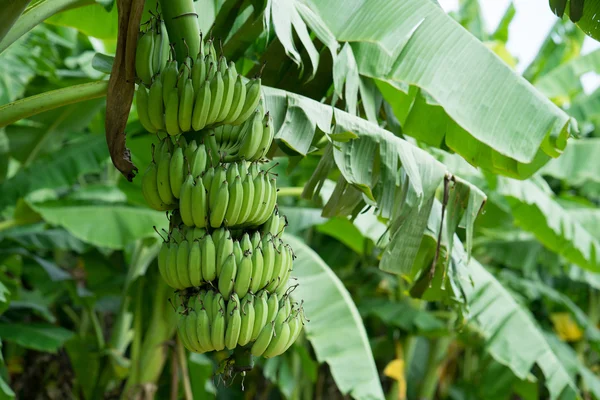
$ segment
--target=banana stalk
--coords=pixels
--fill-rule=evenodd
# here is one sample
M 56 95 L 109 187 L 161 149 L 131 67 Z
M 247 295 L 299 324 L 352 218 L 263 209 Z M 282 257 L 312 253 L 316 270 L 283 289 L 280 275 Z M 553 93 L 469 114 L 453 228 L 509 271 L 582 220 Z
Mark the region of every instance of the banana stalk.
M 198 16 L 194 7 L 193 0 L 160 0 L 162 12 L 169 36 L 175 44 L 176 58 L 179 63 L 182 63 L 188 55 L 194 59 L 199 52 L 201 43 L 200 38 L 200 32 L 198 20 Z

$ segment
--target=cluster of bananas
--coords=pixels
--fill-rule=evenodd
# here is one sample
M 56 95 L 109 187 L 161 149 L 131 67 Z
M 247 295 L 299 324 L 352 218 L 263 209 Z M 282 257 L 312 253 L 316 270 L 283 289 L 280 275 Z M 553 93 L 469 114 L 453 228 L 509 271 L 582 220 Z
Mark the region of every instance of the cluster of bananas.
M 569 0 L 569 18 L 573 23 L 577 23 L 583 17 L 584 7 L 584 0 Z M 566 9 L 567 4 L 568 0 L 549 0 L 549 5 L 553 13 L 560 18 L 562 18 Z
M 194 139 L 189 144 L 182 136 L 176 147 L 168 136 L 162 142 L 159 151 L 155 153 L 152 161 L 145 173 L 142 182 L 142 189 L 145 199 L 152 208 L 161 211 L 173 209 L 179 204 L 179 210 L 183 223 L 188 226 L 217 228 L 224 224 L 228 227 L 254 227 L 265 223 L 274 210 L 277 198 L 276 180 L 270 177 L 269 172 L 260 169 L 257 162 L 250 163 L 243 161 L 228 164 L 220 163 L 213 167 L 210 154 L 203 142 L 198 145 Z
M 160 74 L 165 68 L 169 59 L 170 49 L 168 34 L 163 20 L 159 17 L 153 17 L 144 25 L 147 25 L 147 30 L 140 33 L 136 50 L 136 61 L 135 66 L 137 75 L 143 84 L 150 85 L 156 75 Z
M 293 302 L 290 296 L 291 289 L 280 297 L 276 294 L 263 290 L 255 294 L 249 293 L 242 297 L 235 293 L 224 297 L 221 293 L 210 290 L 201 290 L 182 300 L 178 309 L 179 313 L 178 332 L 184 346 L 191 351 L 202 353 L 226 348 L 232 350 L 239 346 L 247 346 L 253 356 L 269 358 L 282 354 L 294 343 L 301 331 L 306 318 L 301 304 Z
M 284 291 L 293 268 L 292 264 L 295 256 L 290 246 L 284 243 L 280 238 L 286 223 L 285 218 L 274 213 L 268 222 L 264 224 L 262 230 L 257 230 L 252 233 L 241 231 L 241 237 L 235 238 L 236 231 L 231 231 L 224 227 L 214 230 L 211 234 L 202 228 L 175 228 L 169 234 L 169 238 L 163 244 L 159 253 L 158 262 L 160 274 L 168 285 L 179 290 L 195 287 L 208 286 L 216 288 L 226 298 L 235 293 L 242 298 L 248 293 L 255 293 L 263 289 L 280 294 Z
M 238 160 L 257 161 L 265 157 L 273 140 L 274 132 L 272 128 L 272 119 L 267 111 L 263 118 L 263 111 L 260 104 L 253 116 L 244 123 L 236 126 L 232 125 L 222 125 L 208 131 L 205 138 L 206 144 L 209 148 L 212 154 L 226 162 Z
M 144 128 L 160 137 L 159 146 L 152 146 L 152 160 L 142 179 L 142 190 L 147 203 L 155 210 L 170 211 L 170 229 L 158 256 L 159 271 L 164 281 L 176 291 L 180 303 L 178 333 L 186 348 L 195 352 L 240 348 L 240 352 L 233 351 L 236 368 L 246 362 L 241 355 L 273 357 L 287 350 L 300 334 L 305 320 L 302 306 L 291 301 L 290 293 L 295 287 L 288 284 L 293 267 L 294 251 L 281 238 L 288 220 L 278 212 L 276 184 L 271 172 L 260 167 L 270 148 L 275 132 L 270 114 L 264 110 L 259 77 L 247 81 L 237 73 L 236 65 L 217 55 L 212 39 L 203 43 L 201 33 L 187 34 L 189 42 L 200 40 L 199 51 L 194 60 L 188 55 L 179 65 L 159 15 L 151 19 L 149 28 L 140 39 L 136 55 L 136 72 L 140 82 L 135 96 L 139 119 Z
M 166 131 L 169 135 L 174 136 L 194 130 L 199 131 L 207 127 L 214 127 L 224 124 L 239 125 L 249 119 L 256 110 L 261 97 L 261 78 L 254 78 L 245 83 L 241 75 L 237 73 L 235 64 L 227 61 L 224 56 L 217 57 L 212 39 L 200 45 L 200 50 L 194 61 L 189 55 L 179 67 L 174 57 L 164 61 L 165 65 L 156 72 L 153 68 L 154 59 L 145 55 L 149 50 L 140 50 L 142 44 L 139 45 L 136 57 L 136 73 L 142 81 L 136 92 L 136 103 L 139 119 L 143 127 L 150 132 Z M 150 80 L 145 79 L 148 75 L 152 76 Z

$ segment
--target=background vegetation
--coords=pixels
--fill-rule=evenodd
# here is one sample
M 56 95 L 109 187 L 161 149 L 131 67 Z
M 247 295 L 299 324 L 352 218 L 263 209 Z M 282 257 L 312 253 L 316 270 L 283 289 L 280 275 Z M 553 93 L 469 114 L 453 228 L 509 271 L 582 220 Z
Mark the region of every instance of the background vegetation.
M 111 165 L 104 137 L 105 98 L 79 98 L 73 103 L 14 122 L 6 120 L 7 107 L 0 110 L 0 398 L 45 399 L 157 398 L 364 399 L 477 399 L 600 398 L 600 156 L 600 92 L 585 93 L 579 78 L 588 71 L 600 72 L 600 50 L 581 56 L 584 33 L 569 21 L 557 21 L 535 59 L 521 77 L 512 69 L 516 63 L 505 46 L 514 9 L 511 5 L 495 32 L 485 32 L 477 0 L 463 0 L 459 12 L 447 16 L 434 2 L 421 0 L 386 1 L 202 0 L 196 2 L 202 30 L 223 39 L 223 51 L 247 75 L 256 73 L 264 62 L 265 99 L 278 131 L 271 154 L 277 164 L 280 209 L 289 217 L 288 238 L 296 252 L 295 273 L 309 322 L 302 337 L 285 355 L 259 363 L 251 373 L 226 383 L 214 375 L 224 354 L 187 354 L 175 338 L 175 314 L 168 301 L 173 294 L 159 278 L 155 259 L 161 242 L 152 227 L 165 227 L 164 215 L 145 206 L 139 178 L 129 183 Z M 118 12 L 112 1 L 33 1 L 0 43 L 0 104 L 62 88 L 107 79 L 116 44 Z M 150 160 L 150 145 L 157 139 L 142 130 L 133 109 L 126 132 L 134 163 L 143 171 Z

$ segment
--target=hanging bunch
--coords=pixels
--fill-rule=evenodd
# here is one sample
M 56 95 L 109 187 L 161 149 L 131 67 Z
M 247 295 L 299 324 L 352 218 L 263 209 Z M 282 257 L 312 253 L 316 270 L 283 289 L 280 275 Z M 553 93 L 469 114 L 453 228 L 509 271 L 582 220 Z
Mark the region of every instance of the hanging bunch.
M 288 220 L 278 212 L 275 173 L 262 168 L 274 137 L 272 118 L 261 102 L 261 77 L 247 80 L 237 72 L 235 64 L 216 52 L 214 39 L 203 41 L 193 17 L 193 3 L 188 0 L 162 2 L 164 19 L 155 15 L 143 27 L 136 56 L 136 71 L 139 79 L 136 100 L 139 119 L 145 129 L 159 136 L 160 142 L 152 147 L 152 160 L 142 179 L 142 194 L 151 208 L 169 213 L 170 226 L 159 254 L 158 265 L 162 279 L 177 292 L 175 303 L 179 315 L 178 334 L 185 347 L 190 351 L 202 353 L 215 350 L 231 349 L 237 370 L 246 370 L 252 366 L 252 356 L 273 357 L 286 351 L 298 337 L 306 320 L 301 303 L 294 302 L 290 295 L 296 287 L 288 285 L 293 269 L 294 251 L 282 238 Z M 179 39 L 169 44 L 169 36 Z

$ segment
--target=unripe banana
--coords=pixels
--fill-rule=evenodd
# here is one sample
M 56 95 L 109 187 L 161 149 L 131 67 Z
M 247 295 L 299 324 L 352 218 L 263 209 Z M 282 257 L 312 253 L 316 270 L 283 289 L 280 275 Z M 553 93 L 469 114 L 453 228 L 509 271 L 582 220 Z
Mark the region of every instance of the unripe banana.
M 287 344 L 286 345 L 283 349 L 282 352 L 283 353 L 289 349 L 297 339 L 300 333 L 301 333 L 302 327 L 303 326 L 299 316 L 295 315 L 296 316 L 293 316 L 289 322 L 290 330 L 290 337 Z
M 193 222 L 196 227 L 203 228 L 207 226 L 207 212 L 208 208 L 207 195 L 202 179 L 197 179 L 196 184 L 192 189 L 191 197 L 192 211 L 192 216 Z
M 229 255 L 233 253 L 234 245 L 230 232 L 226 230 L 226 232 L 222 238 L 216 242 L 215 242 L 217 250 L 216 264 L 217 268 L 217 276 L 221 276 L 223 267 L 226 259 Z
M 208 154 L 209 154 L 212 161 L 212 164 L 215 165 L 220 161 L 221 157 L 218 146 L 215 139 L 215 136 L 210 134 L 205 137 L 205 143 L 207 147 Z
M 211 93 L 209 81 L 205 81 L 199 88 L 196 93 L 196 97 L 192 117 L 192 126 L 195 131 L 198 131 L 204 128 L 207 124 L 207 120 L 210 109 Z
M 193 140 L 185 146 L 181 145 L 184 149 L 184 155 L 186 159 L 190 164 L 190 165 L 194 163 L 192 161 L 195 156 L 195 153 L 198 147 L 198 145 L 195 140 Z M 185 139 L 182 135 L 179 139 Z M 196 176 L 195 174 L 194 177 Z
M 142 35 L 138 40 L 136 51 L 135 64 L 136 74 L 146 85 L 150 85 L 152 82 L 152 78 L 154 74 L 152 62 L 152 58 L 154 43 L 151 32 L 147 32 L 142 34 Z
M 158 211 L 165 211 L 174 208 L 174 204 L 167 204 L 163 202 L 159 194 L 158 190 L 157 177 L 157 173 L 158 169 L 156 164 L 153 160 L 149 165 L 143 176 L 142 181 L 142 192 L 145 199 L 149 206 L 154 209 Z
M 222 77 L 220 73 L 216 73 L 214 77 L 210 82 L 211 100 L 211 105 L 209 113 L 207 119 L 207 125 L 215 123 L 220 111 L 223 100 L 224 90 L 224 83 Z
M 194 91 L 192 81 L 191 79 L 187 79 L 185 82 L 179 107 L 178 121 L 181 132 L 187 132 L 191 130 L 191 125 L 192 115 L 194 103 Z
M 225 318 L 224 311 L 221 307 L 216 314 L 215 318 L 213 320 L 211 330 L 211 342 L 213 346 L 216 351 L 222 351 L 225 347 Z
M 250 286 L 252 274 L 252 257 L 251 253 L 245 252 L 239 265 L 234 285 L 234 292 L 240 297 L 244 297 L 248 292 Z
M 271 240 L 263 243 L 262 249 L 263 259 L 263 269 L 259 287 L 264 288 L 270 283 L 273 278 L 274 267 L 275 259 L 275 248 Z
M 252 114 L 256 109 L 259 103 L 261 95 L 261 78 L 257 78 L 249 81 L 246 85 L 246 98 L 243 106 L 239 116 L 235 120 L 230 123 L 233 125 L 238 125 L 244 122 L 249 119 Z
M 254 224 L 259 225 L 263 224 L 269 217 L 270 214 L 272 214 L 277 198 L 277 192 L 275 179 L 269 179 L 266 173 L 264 177 L 262 178 L 266 180 L 265 184 L 267 196 L 263 201 L 264 204 L 262 206 L 261 211 L 254 221 L 253 220 Z
M 169 135 L 174 136 L 179 135 L 181 132 L 178 122 L 178 118 L 179 98 L 177 89 L 173 89 L 168 97 L 168 101 L 165 107 L 165 122 L 166 130 Z
M 173 288 L 178 289 L 179 287 L 178 279 L 177 274 L 177 265 L 178 243 L 172 242 L 169 247 L 169 250 L 167 258 L 167 265 L 165 271 L 165 275 L 163 278 L 167 284 Z
M 204 62 L 204 57 L 199 54 L 195 61 L 191 72 L 191 76 L 194 92 L 197 93 L 201 86 L 204 82 L 206 78 L 206 65 Z
M 214 168 L 211 167 L 206 170 L 202 176 L 202 178 L 203 184 L 207 191 L 211 191 L 212 182 L 215 172 Z
M 193 215 L 193 210 L 194 206 L 192 194 L 194 189 L 194 180 L 191 174 L 188 174 L 186 179 L 181 188 L 181 191 L 179 196 L 180 200 L 180 205 L 179 210 L 182 221 L 186 226 L 195 226 Z
M 168 97 L 174 88 L 175 90 L 178 76 L 178 68 L 176 60 L 170 60 L 167 64 L 163 73 L 161 73 L 162 83 L 162 91 L 163 89 L 162 98 L 162 102 L 166 105 L 168 101 Z
M 253 160 L 255 155 L 259 149 L 263 135 L 263 129 L 262 116 L 257 109 L 252 117 L 243 137 L 241 146 L 238 153 L 241 158 L 248 160 Z
M 157 168 L 157 179 L 158 193 L 163 203 L 168 204 L 172 204 L 176 202 L 176 200 L 172 192 L 170 184 L 170 168 L 171 154 L 167 153 L 162 155 L 158 163 Z
M 234 255 L 232 254 L 225 259 L 221 272 L 218 278 L 218 287 L 219 291 L 224 298 L 229 298 L 233 290 L 234 284 L 236 277 L 237 271 L 237 267 Z
M 154 74 L 161 74 L 164 70 L 168 61 L 169 57 L 170 48 L 168 34 L 163 20 L 159 20 L 157 24 L 156 29 L 156 33 L 153 37 L 154 41 L 153 54 L 153 70 Z
M 250 237 L 250 236 L 246 231 L 242 236 L 241 240 L 240 241 L 241 249 L 244 253 L 249 252 L 247 253 L 252 253 L 253 249 L 252 243 Z
M 256 357 L 261 357 L 268 347 L 273 337 L 274 333 L 274 322 L 270 323 L 268 322 L 262 329 L 256 340 L 251 348 L 251 354 Z
M 185 163 L 183 151 L 182 147 L 177 147 L 174 151 L 171 157 L 170 165 L 169 170 L 169 176 L 172 193 L 175 198 L 179 198 L 184 178 L 184 167 Z
M 149 97 L 148 92 L 146 88 L 143 84 L 140 84 L 136 92 L 136 107 L 138 115 L 139 120 L 144 129 L 151 133 L 155 133 L 158 131 L 154 126 L 151 121 L 148 113 L 149 101 Z
M 241 318 L 239 301 L 240 300 L 236 301 L 233 296 L 229 303 L 234 305 L 230 315 L 227 316 L 227 326 L 225 338 L 225 345 L 229 350 L 233 350 L 236 346 L 239 338 L 241 327 Z M 228 307 L 228 314 L 229 314 L 229 305 Z
M 207 314 L 209 318 L 209 324 L 214 318 L 215 314 L 213 314 L 214 305 L 215 299 L 215 292 L 211 290 L 207 290 L 203 299 L 203 305 L 206 310 Z
M 148 105 L 148 113 L 150 120 L 152 124 L 156 130 L 164 130 L 165 126 L 164 116 L 163 95 L 163 87 L 162 83 L 160 79 L 155 79 L 150 88 L 149 94 Z
M 280 216 L 279 218 L 279 222 L 276 236 L 282 236 L 286 226 L 288 225 L 287 217 L 285 216 Z
M 269 344 L 269 345 L 262 355 L 262 356 L 266 358 L 270 358 L 278 355 L 282 353 L 290 338 L 290 328 L 288 323 L 284 322 L 278 330 L 276 325 L 275 329 L 274 338 Z
M 197 148 L 195 152 L 191 161 L 191 170 L 193 177 L 197 177 L 206 170 L 207 162 L 207 154 L 206 149 L 204 144 L 200 144 Z
M 253 331 L 255 317 L 254 298 L 254 294 L 249 294 L 243 298 L 241 302 L 242 303 L 241 310 L 241 325 L 240 332 L 238 340 L 238 345 L 244 346 L 250 342 Z
M 252 248 L 254 249 L 258 248 L 261 244 L 261 235 L 259 231 L 254 231 L 251 236 L 250 238 L 251 240 Z
M 186 348 L 191 351 L 196 351 L 190 342 L 187 333 L 186 328 L 187 316 L 179 315 L 178 321 L 177 324 L 177 332 L 180 339 L 185 348 Z
M 257 293 L 261 288 L 262 277 L 264 262 L 262 251 L 261 247 L 256 247 L 252 254 L 252 275 L 250 289 L 251 293 Z
M 232 183 L 229 184 L 229 201 L 227 209 L 225 215 L 225 219 L 229 226 L 233 226 L 237 224 L 239 220 L 240 211 L 245 200 L 240 176 L 236 176 Z
M 219 311 L 222 310 L 224 314 L 226 309 L 225 301 L 222 295 L 218 292 L 214 292 L 214 296 L 213 303 L 212 307 L 213 307 L 212 313 L 214 316 L 218 315 Z
M 177 274 L 179 285 L 179 289 L 187 288 L 192 286 L 190 282 L 189 272 L 189 243 L 186 239 L 179 244 L 177 256 Z
M 246 174 L 244 179 L 242 183 L 243 195 L 244 201 L 240 210 L 238 221 L 241 224 L 245 223 L 249 218 L 253 210 L 253 201 L 255 193 L 254 183 L 249 174 Z
M 236 261 L 236 265 L 237 263 L 238 267 L 241 262 L 243 257 L 243 252 L 241 248 L 240 243 L 239 241 L 234 241 L 233 246 L 233 253 L 235 257 Z
M 199 336 L 197 330 L 197 314 L 195 310 L 190 310 L 185 318 L 186 334 L 189 343 L 192 347 L 194 351 L 199 353 L 203 353 L 207 351 L 201 344 L 199 341 Z
M 234 87 L 233 101 L 229 112 L 224 121 L 225 124 L 230 124 L 239 117 L 243 109 L 244 104 L 246 99 L 246 85 L 243 83 L 241 75 L 237 75 Z
M 223 71 L 222 69 L 221 74 L 223 77 L 224 92 L 221 107 L 218 115 L 215 122 L 223 122 L 231 110 L 232 106 L 235 86 L 235 82 L 237 77 L 237 72 L 235 68 L 235 64 L 232 62 L 230 62 L 228 67 Z M 221 59 L 225 60 L 224 57 Z M 226 61 L 223 62 L 226 64 Z
M 279 299 L 277 295 L 278 294 L 273 293 L 268 297 L 267 304 L 267 323 L 272 322 L 274 323 L 279 311 Z
M 202 260 L 201 264 L 202 268 L 202 275 L 205 281 L 210 282 L 216 279 L 216 252 L 215 245 L 211 236 L 212 235 L 206 234 L 201 240 L 202 256 Z
M 227 182 L 225 180 L 215 194 L 210 193 L 209 199 L 210 217 L 209 215 L 210 223 L 211 227 L 215 228 L 220 226 L 223 222 L 227 208 L 229 200 L 229 192 Z M 213 179 L 213 183 L 216 181 Z
M 265 291 L 261 291 L 257 296 L 254 302 L 255 317 L 251 337 L 251 341 L 255 341 L 263 328 L 267 324 L 268 304 L 267 306 L 268 293 Z
M 190 242 L 189 259 L 188 263 L 189 273 L 189 279 L 191 286 L 196 287 L 200 286 L 202 284 L 203 280 L 201 260 L 201 256 L 202 256 L 200 244 L 198 240 L 194 240 Z
M 196 329 L 200 345 L 207 351 L 212 351 L 214 348 L 211 338 L 211 333 L 210 320 L 206 309 L 203 307 L 197 312 L 197 325 Z
M 274 131 L 272 127 L 273 122 L 269 112 L 268 111 L 263 120 L 262 135 L 261 141 L 256 152 L 252 157 L 253 160 L 258 160 L 265 157 L 272 143 L 274 135 Z
M 225 167 L 225 169 L 226 173 L 225 178 L 231 184 L 238 175 L 239 177 L 238 170 L 235 164 L 230 164 Z
M 279 294 L 283 293 L 287 289 L 288 285 L 289 278 L 293 269 L 293 254 L 289 245 L 285 245 L 282 249 L 282 254 L 283 274 L 281 280 L 281 284 L 276 288 L 275 292 Z
M 190 65 L 192 64 L 192 60 L 188 55 L 184 61 L 180 68 L 177 81 L 178 95 L 181 99 L 185 85 L 185 84 L 189 77 L 191 72 Z
M 252 225 L 257 218 L 259 214 L 262 210 L 262 205 L 266 196 L 268 195 L 266 192 L 265 182 L 260 175 L 253 179 L 254 193 L 254 197 L 250 200 L 252 205 L 250 213 L 248 217 L 245 221 L 245 224 Z

